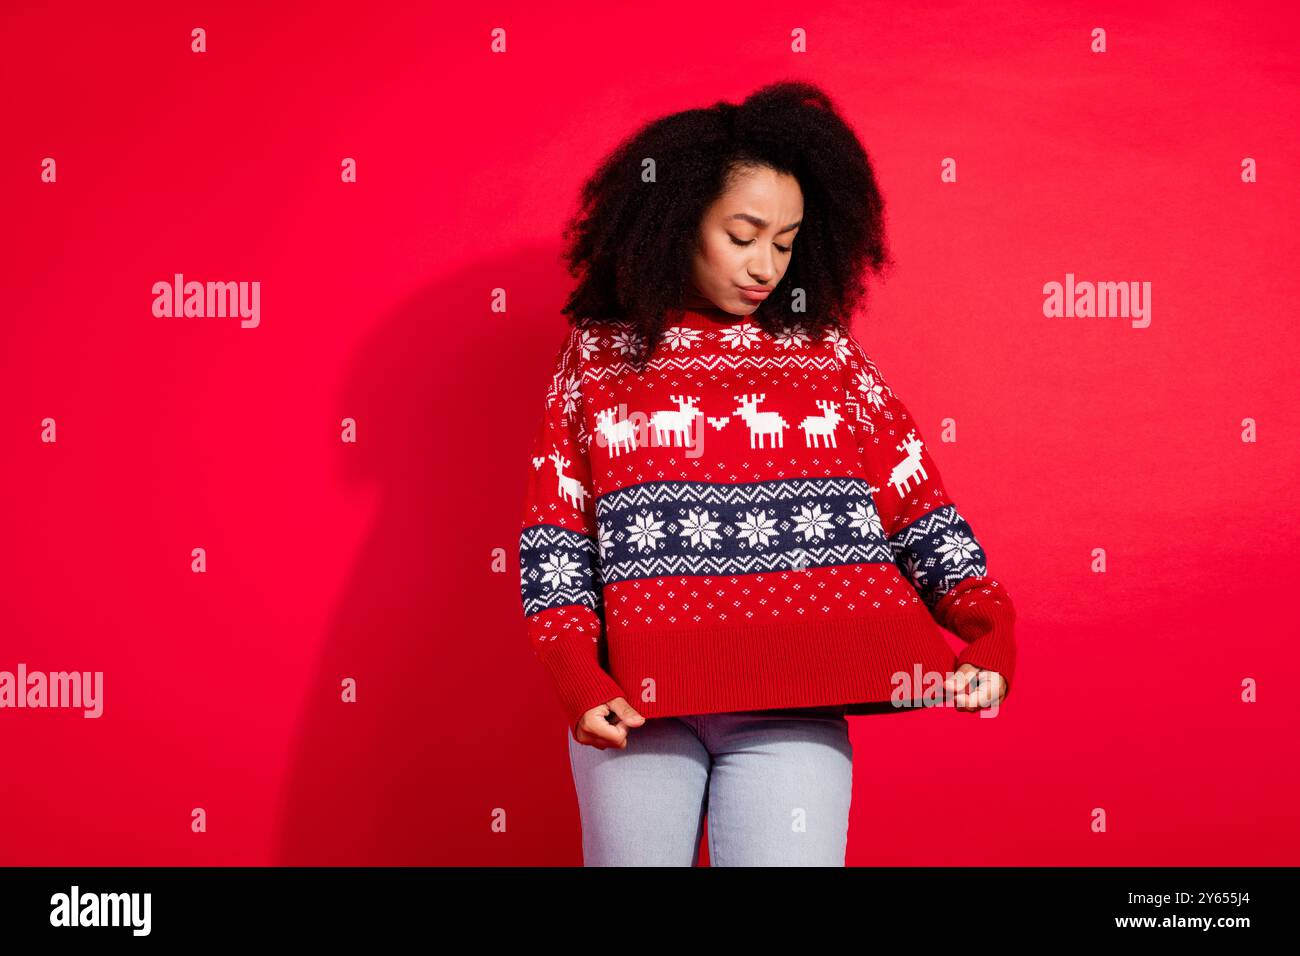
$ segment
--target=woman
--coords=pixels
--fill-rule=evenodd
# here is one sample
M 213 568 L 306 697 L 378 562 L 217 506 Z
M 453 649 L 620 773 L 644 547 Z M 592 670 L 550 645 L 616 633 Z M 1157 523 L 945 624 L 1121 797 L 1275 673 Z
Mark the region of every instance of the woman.
M 844 865 L 852 777 L 847 714 L 886 713 L 945 703 L 969 711 L 997 705 L 1008 691 L 1014 665 L 1014 610 L 1004 589 L 986 573 L 984 554 L 971 528 L 948 498 L 920 430 L 849 330 L 850 317 L 865 293 L 864 274 L 888 264 L 881 198 L 867 154 L 825 94 L 808 84 L 779 82 L 740 103 L 686 111 L 651 122 L 612 153 L 584 186 L 582 207 L 567 231 L 566 256 L 579 283 L 565 309 L 572 326 L 557 357 L 533 454 L 520 546 L 521 590 L 530 639 L 571 721 L 568 736 L 587 865 L 695 865 L 706 816 L 712 865 Z M 940 625 L 966 642 L 955 662 Z

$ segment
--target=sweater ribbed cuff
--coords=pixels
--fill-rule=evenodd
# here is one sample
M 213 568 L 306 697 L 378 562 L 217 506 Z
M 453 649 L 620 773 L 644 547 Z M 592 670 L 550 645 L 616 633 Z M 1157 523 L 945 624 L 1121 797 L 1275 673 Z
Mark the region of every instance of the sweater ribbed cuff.
M 625 693 L 609 674 L 601 668 L 595 654 L 595 645 L 585 636 L 572 635 L 549 646 L 539 656 L 552 682 L 559 700 L 568 718 L 571 729 L 586 711 L 619 697 L 626 697 Z
M 968 663 L 982 669 L 996 672 L 1002 675 L 1007 684 L 1003 700 L 1009 695 L 1016 661 L 1016 649 L 1010 628 L 996 628 L 965 646 L 958 655 L 956 663 L 958 667 Z

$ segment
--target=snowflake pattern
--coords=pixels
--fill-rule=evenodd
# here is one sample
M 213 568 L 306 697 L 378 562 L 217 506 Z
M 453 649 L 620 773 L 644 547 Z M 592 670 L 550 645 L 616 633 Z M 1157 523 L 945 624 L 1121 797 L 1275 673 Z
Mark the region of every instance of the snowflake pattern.
M 868 371 L 858 371 L 856 378 L 857 390 L 864 395 L 868 404 L 874 407 L 883 407 L 885 403 L 883 382 L 880 381 Z
M 653 550 L 665 535 L 662 529 L 664 522 L 648 512 L 640 512 L 634 516 L 633 522 L 627 526 L 626 531 L 630 542 L 642 550 Z
M 794 527 L 797 533 L 802 534 L 807 541 L 813 538 L 824 539 L 827 532 L 833 527 L 830 514 L 824 511 L 819 503 L 812 503 L 802 507 L 793 519 Z
M 849 526 L 855 529 L 864 537 L 871 537 L 878 536 L 883 538 L 884 534 L 879 514 L 876 509 L 865 500 L 856 504 L 848 511 Z
M 935 552 L 945 561 L 954 566 L 973 561 L 979 552 L 978 544 L 969 536 L 960 532 L 949 532 L 942 535 L 942 543 L 934 548 Z
M 681 536 L 688 539 L 691 545 L 696 547 L 707 548 L 720 539 L 719 533 L 715 530 L 720 526 L 720 522 L 712 520 L 707 511 L 700 509 L 691 509 L 681 520 Z
M 837 362 L 842 365 L 847 363 L 851 352 L 847 337 L 837 328 L 833 328 L 827 331 L 825 338 L 830 343 Z
M 679 325 L 670 327 L 664 331 L 661 339 L 668 348 L 673 351 L 689 349 L 700 342 L 703 333 L 698 330 Z
M 641 334 L 630 328 L 623 328 L 613 335 L 610 344 L 611 348 L 620 355 L 627 355 L 634 354 L 639 350 L 642 340 Z
M 579 578 L 580 565 L 567 554 L 562 552 L 552 552 L 541 562 L 542 581 L 550 588 L 554 589 L 567 587 Z
M 579 408 L 581 393 L 581 377 L 577 374 L 571 373 L 561 379 L 557 393 L 557 398 L 560 404 L 562 420 L 566 423 L 573 421 Z
M 592 357 L 600 347 L 602 340 L 601 336 L 590 329 L 582 329 L 578 337 L 578 347 L 583 361 L 590 361 Z
M 802 348 L 807 346 L 810 340 L 810 333 L 801 325 L 796 325 L 787 330 L 783 330 L 773 336 L 774 342 L 781 348 L 788 349 L 796 347 Z
M 961 582 L 972 579 L 981 581 L 987 574 L 985 555 L 969 524 L 949 502 L 913 521 L 890 538 L 889 543 L 896 564 L 913 585 L 924 602 L 932 608 Z
M 601 561 L 605 561 L 612 546 L 613 542 L 613 529 L 602 523 L 598 528 L 597 543 L 599 557 Z
M 657 575 L 667 568 L 702 573 L 727 573 L 791 567 L 796 555 L 804 567 L 867 561 L 892 562 L 893 558 L 870 495 L 871 483 L 855 477 L 818 479 L 787 479 L 736 485 L 674 481 L 644 482 L 602 495 L 597 505 L 597 525 L 604 531 L 615 529 L 601 563 L 601 578 L 606 583 Z M 667 521 L 666 514 L 673 504 L 678 506 Z
M 725 344 L 734 349 L 746 349 L 758 343 L 762 334 L 762 328 L 746 320 L 737 324 L 728 326 L 720 331 L 720 338 Z
M 745 515 L 736 525 L 738 535 L 743 542 L 750 546 L 767 547 L 769 540 L 777 534 L 776 523 L 767 513 L 752 511 Z

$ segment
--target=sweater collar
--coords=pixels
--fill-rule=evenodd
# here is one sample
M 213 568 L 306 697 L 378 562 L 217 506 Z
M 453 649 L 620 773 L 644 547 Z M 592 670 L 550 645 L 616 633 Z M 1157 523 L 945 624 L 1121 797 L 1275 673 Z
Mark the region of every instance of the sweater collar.
M 735 315 L 716 308 L 704 309 L 685 308 L 668 310 L 668 318 L 671 324 L 684 324 L 702 328 L 724 328 L 748 320 L 751 316 Z

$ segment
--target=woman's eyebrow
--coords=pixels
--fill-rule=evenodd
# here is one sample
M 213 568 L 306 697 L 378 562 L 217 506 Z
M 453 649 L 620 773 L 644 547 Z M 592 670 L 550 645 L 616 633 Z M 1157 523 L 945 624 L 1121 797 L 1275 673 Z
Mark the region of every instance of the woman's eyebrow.
M 728 217 L 728 220 L 735 219 L 740 219 L 748 222 L 758 228 L 764 228 L 768 225 L 767 221 L 760 217 L 745 213 L 736 213 Z M 789 225 L 778 231 L 778 235 L 788 232 L 800 226 L 802 219 Z

